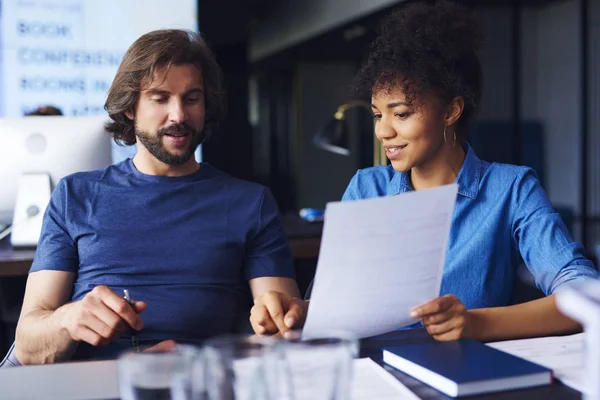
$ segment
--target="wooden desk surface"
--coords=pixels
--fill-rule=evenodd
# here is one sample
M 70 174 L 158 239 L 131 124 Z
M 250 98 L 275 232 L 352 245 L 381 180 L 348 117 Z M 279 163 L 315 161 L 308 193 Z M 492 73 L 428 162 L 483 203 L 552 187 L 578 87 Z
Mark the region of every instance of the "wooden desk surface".
M 35 249 L 13 249 L 8 238 L 0 240 L 0 278 L 16 276 L 26 276 L 28 273 L 32 263 L 35 252 Z

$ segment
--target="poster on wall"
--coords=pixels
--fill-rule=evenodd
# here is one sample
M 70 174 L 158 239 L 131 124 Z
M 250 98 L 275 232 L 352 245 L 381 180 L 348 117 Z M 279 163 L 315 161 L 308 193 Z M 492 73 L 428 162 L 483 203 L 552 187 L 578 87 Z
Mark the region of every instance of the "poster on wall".
M 108 89 L 126 50 L 140 35 L 152 30 L 164 28 L 176 28 L 197 30 L 197 0 L 174 0 L 167 2 L 163 0 L 0 0 L 0 116 L 13 117 L 22 116 L 43 105 L 57 106 L 66 115 L 80 116 L 104 114 L 103 107 Z

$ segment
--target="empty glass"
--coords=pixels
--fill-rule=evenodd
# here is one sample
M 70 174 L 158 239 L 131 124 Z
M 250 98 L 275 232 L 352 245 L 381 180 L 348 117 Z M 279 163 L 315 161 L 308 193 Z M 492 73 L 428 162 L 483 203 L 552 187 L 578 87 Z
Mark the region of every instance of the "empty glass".
M 213 400 L 280 400 L 281 398 L 276 392 L 279 386 L 268 382 L 275 379 L 274 363 L 268 361 L 274 354 L 274 342 L 273 338 L 245 335 L 229 335 L 215 338 L 205 341 L 204 354 L 205 366 L 206 370 L 205 375 L 208 399 Z
M 188 400 L 193 399 L 193 393 L 203 393 L 203 372 L 198 373 L 198 368 L 202 367 L 201 352 L 197 349 L 190 346 L 177 346 L 174 350 L 169 352 L 139 353 L 131 351 L 121 355 L 118 360 L 118 373 L 120 394 L 122 400 Z
M 283 386 L 278 388 L 281 398 L 293 400 L 348 400 L 350 396 L 351 379 L 353 358 L 358 357 L 359 341 L 353 336 L 343 332 L 333 332 L 310 338 L 303 338 L 299 332 L 286 335 L 286 340 L 280 341 L 276 346 L 278 359 L 280 364 L 278 370 L 285 373 L 285 377 L 278 380 Z

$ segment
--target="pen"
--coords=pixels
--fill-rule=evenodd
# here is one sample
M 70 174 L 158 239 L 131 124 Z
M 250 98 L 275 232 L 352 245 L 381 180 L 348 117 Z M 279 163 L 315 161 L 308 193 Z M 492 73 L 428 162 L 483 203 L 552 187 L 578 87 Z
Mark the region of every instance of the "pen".
M 132 330 L 132 334 L 131 338 L 133 347 L 135 348 L 136 352 L 140 352 L 139 340 L 138 339 L 137 332 L 134 330 Z M 133 302 L 130 297 L 129 293 L 127 289 L 124 289 L 124 298 L 132 307 L 133 309 Z

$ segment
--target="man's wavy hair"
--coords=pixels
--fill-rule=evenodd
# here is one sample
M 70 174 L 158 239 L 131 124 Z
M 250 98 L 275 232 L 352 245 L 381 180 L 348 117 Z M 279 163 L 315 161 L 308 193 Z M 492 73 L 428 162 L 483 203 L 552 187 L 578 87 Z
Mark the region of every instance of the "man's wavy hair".
M 203 77 L 205 104 L 206 109 L 204 131 L 204 142 L 208 139 L 213 130 L 218 126 L 225 113 L 225 100 L 222 73 L 213 53 L 200 35 L 191 31 L 179 30 L 156 30 L 143 35 L 132 44 L 125 54 L 110 88 L 104 108 L 112 120 L 105 125 L 105 129 L 112 134 L 114 140 L 117 144 L 132 145 L 136 143 L 135 124 L 124 114 L 128 111 L 135 113 L 135 108 L 144 84 L 151 82 L 157 69 L 166 67 L 167 71 L 174 65 L 192 64 L 198 67 Z

